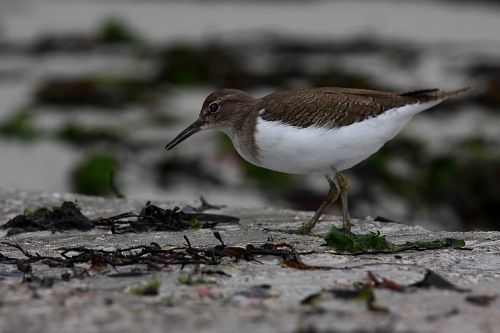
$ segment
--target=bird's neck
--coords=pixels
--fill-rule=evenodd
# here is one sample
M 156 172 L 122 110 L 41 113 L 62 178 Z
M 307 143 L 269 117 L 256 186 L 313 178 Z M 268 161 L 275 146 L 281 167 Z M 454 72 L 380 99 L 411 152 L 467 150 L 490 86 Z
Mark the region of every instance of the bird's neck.
M 230 124 L 232 125 L 221 128 L 222 132 L 229 136 L 238 152 L 248 160 L 254 163 L 258 160 L 258 148 L 255 139 L 255 135 L 258 113 L 258 109 L 252 109 L 238 115 Z

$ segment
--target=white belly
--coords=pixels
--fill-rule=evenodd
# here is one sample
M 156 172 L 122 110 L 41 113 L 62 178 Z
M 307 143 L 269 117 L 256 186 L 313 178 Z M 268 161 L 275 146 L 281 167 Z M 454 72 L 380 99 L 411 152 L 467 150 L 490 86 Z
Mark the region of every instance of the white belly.
M 352 167 L 376 152 L 389 140 L 393 138 L 409 121 L 415 114 L 439 103 L 439 101 L 430 103 L 409 105 L 389 110 L 378 116 L 340 128 L 329 129 L 324 127 L 299 128 L 272 121 L 266 121 L 259 118 L 257 123 L 255 140 L 258 148 L 259 156 L 258 162 L 249 156 L 245 156 L 237 146 L 237 139 L 233 137 L 233 142 L 242 156 L 251 162 L 268 169 L 289 173 L 298 174 L 328 173 L 334 166 L 339 172 Z

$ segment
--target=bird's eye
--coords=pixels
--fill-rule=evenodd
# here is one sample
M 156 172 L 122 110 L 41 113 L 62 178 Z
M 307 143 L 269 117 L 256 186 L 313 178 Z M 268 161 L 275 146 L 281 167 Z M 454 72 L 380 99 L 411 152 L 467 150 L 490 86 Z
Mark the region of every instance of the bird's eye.
M 219 103 L 215 102 L 214 102 L 209 105 L 209 111 L 212 113 L 217 113 L 219 111 L 220 107 Z

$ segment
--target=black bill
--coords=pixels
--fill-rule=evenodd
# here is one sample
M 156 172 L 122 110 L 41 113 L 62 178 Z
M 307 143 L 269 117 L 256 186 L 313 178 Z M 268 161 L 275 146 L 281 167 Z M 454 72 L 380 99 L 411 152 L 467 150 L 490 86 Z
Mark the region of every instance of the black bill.
M 169 143 L 168 143 L 164 149 L 169 150 L 173 148 L 180 143 L 185 140 L 192 135 L 200 131 L 203 124 L 199 119 L 193 123 L 185 129 L 176 137 Z

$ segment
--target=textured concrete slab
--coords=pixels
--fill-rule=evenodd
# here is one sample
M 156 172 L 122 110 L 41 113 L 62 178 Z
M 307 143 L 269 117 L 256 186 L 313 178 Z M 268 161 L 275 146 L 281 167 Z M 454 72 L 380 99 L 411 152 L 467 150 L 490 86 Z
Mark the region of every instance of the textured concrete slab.
M 394 254 L 339 255 L 325 247 L 322 237 L 332 224 L 340 226 L 339 217 L 327 216 L 311 236 L 293 235 L 275 230 L 291 228 L 306 220 L 311 213 L 265 208 L 261 209 L 227 208 L 219 212 L 241 217 L 241 225 L 218 228 L 225 244 L 239 246 L 287 242 L 303 253 L 301 259 L 307 264 L 331 266 L 332 270 L 301 270 L 283 267 L 278 258 L 263 256 L 254 261 L 228 259 L 208 269 L 227 273 L 202 276 L 211 284 L 191 286 L 178 283 L 179 276 L 202 277 L 198 272 L 207 267 L 173 266 L 150 274 L 128 277 L 115 277 L 117 272 L 129 271 L 130 267 L 108 267 L 100 273 L 90 271 L 90 276 L 62 281 L 60 275 L 70 270 L 66 268 L 52 268 L 42 264 L 33 264 L 35 275 L 55 278 L 55 282 L 51 288 L 22 282 L 23 276 L 14 265 L 0 264 L 0 332 L 138 332 L 379 332 L 500 332 L 500 297 L 480 306 L 470 300 L 471 296 L 485 295 L 494 296 L 500 293 L 500 232 L 431 232 L 419 227 L 357 219 L 353 231 L 357 233 L 379 230 L 393 242 L 403 243 L 409 240 L 429 240 L 446 237 L 464 238 L 470 250 L 448 249 L 421 251 L 412 251 Z M 194 246 L 207 247 L 219 244 L 210 228 L 180 232 L 155 232 L 115 235 L 103 230 L 58 233 L 40 232 L 21 234 L 10 237 L 0 235 L 0 240 L 19 244 L 29 251 L 43 255 L 58 256 L 58 247 L 85 246 L 98 249 L 113 249 L 155 242 L 165 247 L 184 245 L 186 235 Z M 137 201 L 96 198 L 68 194 L 40 193 L 0 190 L 0 225 L 27 207 L 60 205 L 63 200 L 76 200 L 84 213 L 90 217 L 108 216 L 128 211 L 137 211 L 146 203 Z M 374 289 L 374 307 L 368 307 L 366 301 L 338 298 L 328 291 L 334 289 L 353 289 L 353 285 L 366 282 L 368 272 L 406 286 L 421 280 L 429 268 L 467 292 L 431 288 L 410 288 L 403 292 L 385 289 Z M 161 283 L 158 296 L 136 296 L 130 291 L 133 287 L 150 280 L 154 274 Z M 0 243 L 0 253 L 10 257 L 22 257 L 21 252 Z M 166 208 L 188 204 L 179 202 L 154 202 Z M 302 304 L 303 300 L 312 294 L 320 294 L 314 302 Z

